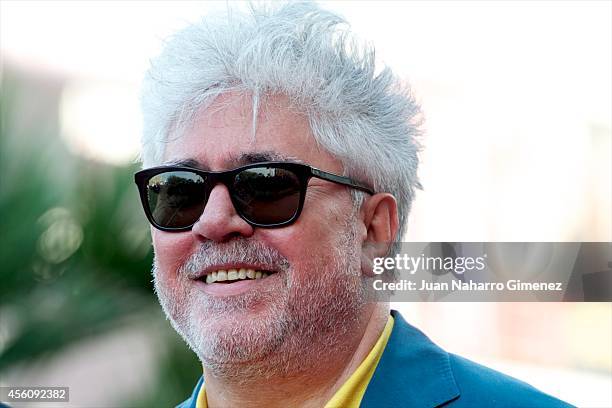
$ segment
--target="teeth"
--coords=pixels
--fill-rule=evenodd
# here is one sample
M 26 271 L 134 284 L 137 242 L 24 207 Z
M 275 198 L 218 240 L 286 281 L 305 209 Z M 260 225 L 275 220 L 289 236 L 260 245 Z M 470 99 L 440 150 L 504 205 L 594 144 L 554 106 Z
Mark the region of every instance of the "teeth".
M 205 282 L 208 284 L 216 282 L 229 281 L 261 279 L 268 277 L 270 273 L 259 271 L 252 269 L 241 268 L 239 269 L 219 270 L 210 273 L 206 275 Z

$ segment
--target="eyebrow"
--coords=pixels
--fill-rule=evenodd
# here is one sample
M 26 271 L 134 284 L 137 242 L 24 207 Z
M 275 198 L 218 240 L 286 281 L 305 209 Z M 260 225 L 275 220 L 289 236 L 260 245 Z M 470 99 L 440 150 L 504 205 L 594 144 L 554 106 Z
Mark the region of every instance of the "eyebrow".
M 200 162 L 196 160 L 191 158 L 186 158 L 188 159 L 171 160 L 163 163 L 163 166 L 183 166 L 187 167 L 198 168 L 207 169 L 206 166 L 202 166 Z
M 227 161 L 230 167 L 234 168 L 250 164 L 272 161 L 303 163 L 303 161 L 295 157 L 286 155 L 275 151 L 269 151 L 247 152 L 235 156 L 231 155 Z M 209 166 L 205 165 L 199 161 L 193 158 L 188 158 L 182 159 L 168 161 L 163 165 L 172 166 L 183 166 L 206 170 L 210 170 Z
M 238 157 L 233 157 L 229 160 L 233 165 L 238 166 L 262 162 L 272 161 L 293 162 L 302 163 L 302 161 L 294 157 L 282 154 L 278 152 L 274 151 L 261 151 L 257 152 L 249 152 L 243 153 L 237 156 Z

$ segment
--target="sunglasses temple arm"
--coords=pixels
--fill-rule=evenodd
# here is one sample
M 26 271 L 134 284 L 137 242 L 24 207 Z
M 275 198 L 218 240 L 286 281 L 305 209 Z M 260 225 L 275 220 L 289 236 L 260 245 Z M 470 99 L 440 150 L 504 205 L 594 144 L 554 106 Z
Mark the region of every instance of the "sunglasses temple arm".
M 373 190 L 363 184 L 357 182 L 347 177 L 341 176 L 331 173 L 326 172 L 315 168 L 311 168 L 311 172 L 312 176 L 329 181 L 334 183 L 351 187 L 368 193 L 372 195 L 375 194 Z

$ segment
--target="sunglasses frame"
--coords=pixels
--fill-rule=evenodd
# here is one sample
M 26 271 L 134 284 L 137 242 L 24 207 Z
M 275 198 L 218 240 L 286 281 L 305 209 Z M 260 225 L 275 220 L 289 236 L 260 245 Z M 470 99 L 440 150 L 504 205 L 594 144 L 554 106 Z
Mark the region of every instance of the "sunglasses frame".
M 228 190 L 231 201 L 237 214 L 246 222 L 253 227 L 266 228 L 275 228 L 287 226 L 295 222 L 299 217 L 302 211 L 309 181 L 313 177 L 349 187 L 374 195 L 374 191 L 367 186 L 350 178 L 321 170 L 305 164 L 290 162 L 267 161 L 254 163 L 225 171 L 207 171 L 187 166 L 159 166 L 139 171 L 134 174 L 134 179 L 139 191 L 142 204 L 146 217 L 155 228 L 167 232 L 178 232 L 189 231 L 198 222 L 199 218 L 193 223 L 184 227 L 164 227 L 155 222 L 148 202 L 147 185 L 150 179 L 157 175 L 175 171 L 190 172 L 210 181 L 211 188 L 209 194 L 216 185 L 220 183 L 224 184 Z M 261 224 L 248 219 L 239 209 L 232 191 L 231 183 L 238 174 L 247 169 L 267 167 L 289 170 L 297 176 L 300 184 L 299 192 L 300 198 L 298 207 L 294 215 L 288 220 L 280 223 L 270 224 Z

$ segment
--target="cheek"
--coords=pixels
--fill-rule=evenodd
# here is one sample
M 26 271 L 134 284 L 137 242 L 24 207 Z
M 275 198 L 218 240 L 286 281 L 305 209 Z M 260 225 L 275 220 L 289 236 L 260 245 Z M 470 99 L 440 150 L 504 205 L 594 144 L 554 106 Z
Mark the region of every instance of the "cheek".
M 261 230 L 262 240 L 279 251 L 284 256 L 293 264 L 298 263 L 313 256 L 326 246 L 324 241 L 329 237 L 314 228 L 304 228 L 299 221 L 289 227 L 277 229 Z
M 307 226 L 301 219 L 290 227 L 274 230 L 261 230 L 262 240 L 268 245 L 279 251 L 289 262 L 293 271 L 291 279 L 297 284 L 305 279 L 311 279 L 319 270 L 327 268 L 333 259 L 334 249 L 337 244 L 333 239 L 338 233 L 340 226 L 335 228 L 326 223 L 311 223 Z
M 166 282 L 176 280 L 176 272 L 185 259 L 190 255 L 193 243 L 190 233 L 168 233 L 155 230 L 152 233 L 152 238 L 156 260 L 158 268 L 157 275 L 158 279 Z

